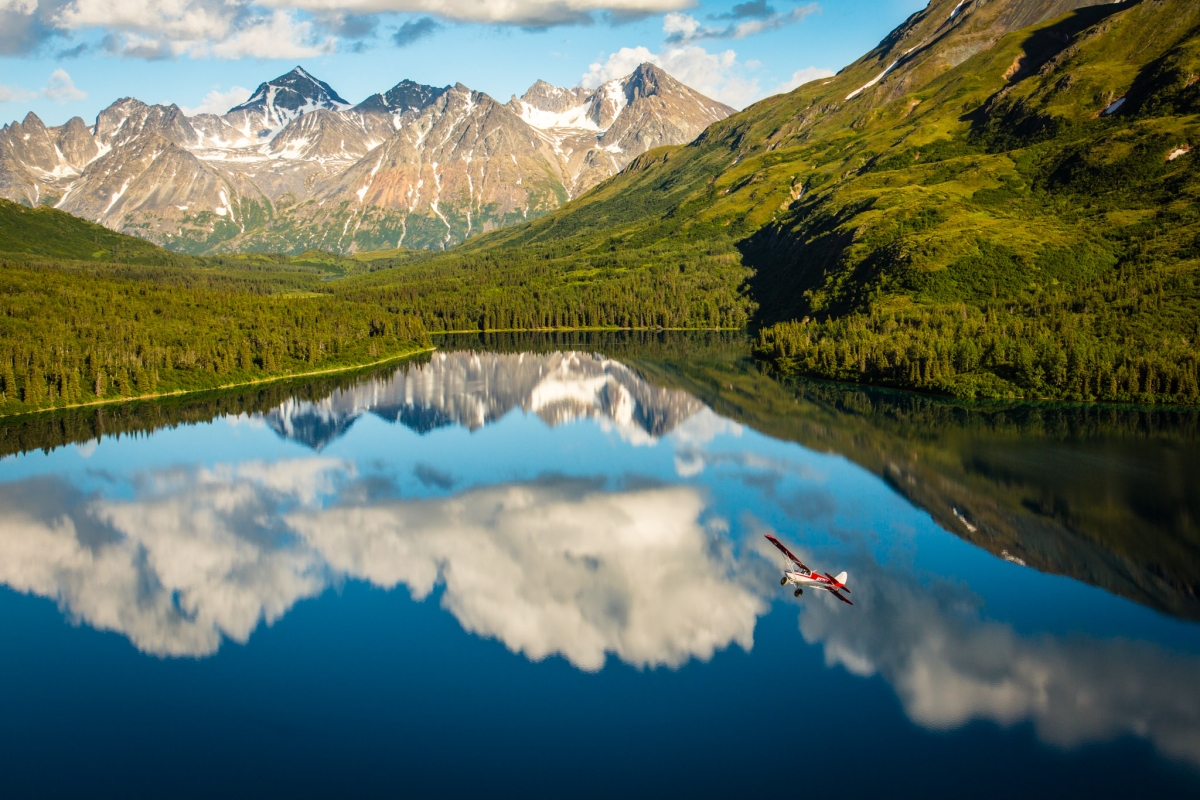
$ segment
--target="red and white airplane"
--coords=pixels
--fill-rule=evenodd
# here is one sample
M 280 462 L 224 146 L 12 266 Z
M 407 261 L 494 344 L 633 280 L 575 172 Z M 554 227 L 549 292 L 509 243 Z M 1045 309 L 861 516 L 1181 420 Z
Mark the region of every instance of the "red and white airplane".
M 794 565 L 794 569 L 784 569 L 784 574 L 781 580 L 781 585 L 796 584 L 794 595 L 798 598 L 803 592 L 803 587 L 812 587 L 826 590 L 845 603 L 852 605 L 854 604 L 838 591 L 850 592 L 845 583 L 849 574 L 844 571 L 835 577 L 826 573 L 820 576 L 809 569 L 776 538 L 770 535 L 765 535 L 767 539 L 781 551 Z

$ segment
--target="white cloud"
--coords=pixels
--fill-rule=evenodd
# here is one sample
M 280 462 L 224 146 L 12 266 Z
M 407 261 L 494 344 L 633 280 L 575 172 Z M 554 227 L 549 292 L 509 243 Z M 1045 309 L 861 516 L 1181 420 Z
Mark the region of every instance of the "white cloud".
M 723 26 L 715 27 L 706 26 L 690 14 L 678 13 L 668 13 L 664 19 L 663 31 L 667 34 L 667 41 L 673 43 L 686 43 L 702 39 L 712 39 L 725 38 L 740 39 L 767 31 L 774 30 L 797 23 L 809 16 L 821 10 L 818 4 L 810 3 L 787 12 L 776 12 L 765 6 L 762 15 L 731 22 Z
M 482 0 L 262 0 L 262 5 L 283 8 L 299 8 L 312 11 L 332 11 L 362 13 L 401 12 L 429 14 L 455 21 L 525 25 L 551 25 L 583 22 L 597 12 L 606 12 L 621 16 L 647 15 L 679 10 L 693 5 L 693 0 L 504 0 L 497 2 Z
M 315 40 L 311 21 L 298 21 L 293 11 L 311 12 L 322 19 L 344 19 L 348 16 L 403 12 L 427 14 L 454 21 L 535 26 L 587 22 L 598 12 L 624 16 L 660 13 L 687 7 L 692 0 L 507 0 L 503 2 L 482 2 L 478 0 L 70 0 L 54 18 L 57 25 L 67 30 L 100 29 L 124 35 L 135 34 L 152 39 L 160 45 L 161 53 L 145 46 L 119 49 L 121 53 L 201 56 L 211 54 L 226 58 L 248 56 L 289 58 L 328 52 L 330 40 Z M 36 7 L 36 0 L 0 0 L 15 8 Z
M 831 77 L 836 73 L 830 69 L 811 66 L 793 72 L 791 77 L 772 90 L 769 94 L 779 94 L 789 92 L 804 84 L 817 80 Z
M 6 18 L 0 29 L 0 54 L 26 53 L 49 38 L 78 30 L 104 34 L 103 53 L 135 58 L 216 57 L 300 58 L 331 52 L 339 38 L 362 39 L 375 30 L 379 14 L 408 13 L 452 21 L 533 27 L 590 23 L 602 18 L 625 19 L 676 11 L 694 5 L 691 0 L 417 0 L 45 0 L 0 0 L 0 14 Z
M 701 23 L 694 17 L 688 14 L 675 12 L 667 14 L 664 19 L 663 32 L 667 34 L 669 38 L 677 38 L 685 40 L 689 40 L 701 32 L 702 28 Z
M 214 89 L 209 92 L 197 106 L 181 106 L 181 110 L 188 116 L 193 116 L 199 114 L 213 114 L 220 115 L 224 114 L 231 108 L 245 102 L 251 96 L 251 90 L 238 86 L 234 86 L 225 91 Z M 240 420 L 231 424 L 243 424 L 248 420 Z M 261 421 L 255 420 L 256 425 L 261 426 Z
M 38 8 L 38 0 L 0 0 L 0 12 L 12 12 L 27 15 L 32 14 Z
M 0 85 L 0 102 L 26 102 L 35 98 L 37 94 L 18 87 L 12 87 Z
M 256 58 L 303 58 L 332 52 L 336 45 L 334 37 L 320 37 L 312 22 L 297 20 L 295 15 L 285 10 L 266 12 L 250 0 L 73 0 L 55 16 L 55 23 L 66 30 L 102 29 L 111 32 L 104 46 L 109 54 L 143 58 L 179 57 Z
M 745 66 L 738 62 L 736 53 L 731 49 L 720 53 L 710 53 L 698 45 L 667 46 L 662 52 L 655 53 L 643 46 L 622 48 L 608 57 L 605 61 L 591 64 L 588 71 L 580 80 L 580 85 L 586 88 L 595 88 L 610 80 L 628 75 L 641 63 L 649 62 L 661 67 L 680 81 L 706 95 L 736 108 L 743 108 L 760 96 L 758 80 L 744 76 Z
M 63 104 L 87 98 L 87 93 L 77 88 L 70 75 L 64 69 L 56 69 L 50 76 L 46 86 L 35 92 L 16 87 L 0 86 L 0 102 L 27 102 L 41 96 L 59 104 Z
M 307 21 L 297 22 L 292 15 L 282 11 L 277 11 L 269 17 L 257 19 L 228 38 L 213 44 L 210 49 L 212 54 L 219 58 L 235 59 L 245 57 L 285 59 L 302 58 L 331 53 L 336 49 L 336 41 L 333 37 L 317 38 L 312 23 Z
M 126 32 L 137 32 L 149 37 L 191 46 L 222 39 L 230 33 L 239 17 L 245 13 L 248 4 L 236 1 L 226 3 L 215 0 L 73 0 L 57 14 L 56 23 L 69 30 L 96 28 Z
M 42 95 L 55 102 L 62 104 L 87 98 L 87 93 L 77 88 L 69 74 L 64 69 L 56 69 L 51 75 L 47 85 L 41 91 Z

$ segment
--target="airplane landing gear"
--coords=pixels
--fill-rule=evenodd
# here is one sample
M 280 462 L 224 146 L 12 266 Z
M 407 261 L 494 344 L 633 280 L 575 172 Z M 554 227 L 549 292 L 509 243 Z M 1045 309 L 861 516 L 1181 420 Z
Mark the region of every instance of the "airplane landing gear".
M 803 592 L 802 588 L 797 588 L 794 593 L 795 598 L 796 597 L 800 597 L 801 596 Z
M 786 585 L 787 583 L 787 577 L 783 576 L 780 581 L 781 585 Z

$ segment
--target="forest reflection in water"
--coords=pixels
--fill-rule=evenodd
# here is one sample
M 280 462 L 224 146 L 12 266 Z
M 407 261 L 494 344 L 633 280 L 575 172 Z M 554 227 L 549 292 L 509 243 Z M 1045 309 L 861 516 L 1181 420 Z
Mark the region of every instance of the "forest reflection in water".
M 1015 590 L 1052 603 L 1065 591 L 1057 579 L 1010 564 L 942 575 L 894 549 L 894 531 L 921 528 L 926 512 L 947 531 L 1010 561 L 1068 576 L 1183 619 L 1195 619 L 1198 463 L 1195 412 L 1022 406 L 969 407 L 923 398 L 816 384 L 781 385 L 751 368 L 733 338 L 601 342 L 562 352 L 562 342 L 490 341 L 491 352 L 450 346 L 417 364 L 295 392 L 209 400 L 216 450 L 182 450 L 169 425 L 203 416 L 201 405 L 122 410 L 157 420 L 141 438 L 122 442 L 80 435 L 75 449 L 0 461 L 0 580 L 15 591 L 54 599 L 74 621 L 120 634 L 151 656 L 211 658 L 226 639 L 242 644 L 301 602 L 349 579 L 438 601 L 463 628 L 535 661 L 557 656 L 583 671 L 600 671 L 611 658 L 641 668 L 676 668 L 734 646 L 752 654 L 758 620 L 780 602 L 799 605 L 799 632 L 834 667 L 887 681 L 912 721 L 929 730 L 953 730 L 975 720 L 1032 724 L 1043 742 L 1066 748 L 1130 735 L 1148 740 L 1164 755 L 1200 766 L 1200 665 L 1190 633 L 1146 636 L 1142 629 L 1060 631 L 992 615 L 985 572 L 1002 568 Z M 821 566 L 850 570 L 854 609 L 822 596 L 778 600 L 777 563 L 761 534 L 778 533 Z M 63 414 L 42 433 L 67 438 L 107 423 Z M 35 433 L 9 426 L 4 440 L 26 449 Z M 413 432 L 388 442 L 386 430 Z

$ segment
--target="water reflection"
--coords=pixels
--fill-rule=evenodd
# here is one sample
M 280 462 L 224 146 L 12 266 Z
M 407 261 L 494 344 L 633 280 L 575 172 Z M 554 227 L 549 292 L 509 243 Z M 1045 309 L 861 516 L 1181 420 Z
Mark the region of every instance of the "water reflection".
M 602 480 L 559 479 L 476 488 L 445 498 L 363 503 L 352 465 L 329 459 L 312 458 L 191 470 L 176 469 L 136 476 L 137 496 L 128 501 L 85 498 L 58 479 L 44 478 L 4 485 L 0 493 L 0 580 L 16 590 L 54 598 L 74 617 L 96 628 L 123 633 L 141 650 L 158 655 L 206 656 L 218 650 L 222 636 L 244 643 L 261 620 L 270 624 L 300 599 L 317 594 L 335 578 L 359 579 L 389 589 L 402 584 L 419 600 L 444 584 L 443 604 L 470 631 L 494 638 L 534 660 L 558 653 L 583 670 L 600 669 L 608 653 L 637 666 L 677 666 L 693 656 L 704 659 L 733 642 L 749 650 L 756 617 L 765 611 L 765 601 L 734 576 L 732 557 L 719 520 L 699 521 L 705 505 L 696 488 L 669 485 L 608 492 Z M 317 509 L 317 499 L 336 499 L 333 507 Z
M 498 485 L 469 490 L 450 497 L 295 512 L 287 522 L 335 570 L 388 589 L 402 583 L 419 600 L 443 584 L 442 603 L 468 631 L 501 640 L 509 649 L 535 660 L 557 653 L 582 670 L 600 670 L 608 653 L 635 666 L 678 666 L 690 658 L 706 659 L 732 642 L 750 650 L 756 619 L 767 607 L 750 582 L 739 579 L 721 521 L 700 522 L 705 506 L 701 494 L 692 487 L 666 486 L 607 492 L 600 481 L 560 479 L 534 483 Z
M 135 476 L 137 498 L 132 502 L 85 495 L 60 478 L 42 477 L 0 485 L 0 580 L 15 590 L 55 599 L 70 617 L 96 628 L 121 633 L 143 652 L 174 656 L 202 656 L 217 652 L 223 636 L 243 644 L 261 621 L 273 622 L 302 598 L 315 595 L 327 585 L 329 573 L 309 548 L 298 547 L 283 525 L 280 509 L 310 501 L 330 488 L 330 482 L 353 467 L 320 458 L 269 463 L 252 462 L 209 469 L 182 467 Z
M 679 379 L 647 380 L 648 373 L 596 354 L 451 352 L 377 380 L 340 386 L 318 397 L 288 399 L 256 414 L 246 450 L 207 461 L 174 454 L 167 464 L 134 458 L 101 471 L 56 472 L 52 465 L 0 483 L 0 582 L 17 591 L 53 599 L 76 622 L 122 635 L 141 651 L 157 656 L 211 657 L 226 639 L 242 644 L 298 604 L 347 579 L 405 591 L 419 601 L 435 595 L 462 628 L 534 661 L 558 656 L 580 670 L 600 671 L 611 658 L 639 668 L 677 668 L 735 646 L 752 654 L 758 620 L 780 602 L 773 556 L 760 534 L 794 535 L 796 525 L 817 533 L 814 561 L 851 571 L 855 608 L 820 595 L 798 602 L 799 635 L 823 651 L 826 665 L 887 681 L 913 722 L 930 730 L 953 730 L 980 719 L 1006 726 L 1029 722 L 1043 741 L 1064 748 L 1136 735 L 1172 757 L 1200 766 L 1200 660 L 1129 628 L 1121 638 L 1025 629 L 995 615 L 961 576 L 942 577 L 883 547 L 880 523 L 911 508 L 881 481 L 862 483 L 862 470 L 813 451 L 828 448 L 864 464 L 873 452 L 880 471 L 905 498 L 960 508 L 932 513 L 948 529 L 973 519 L 971 532 L 1097 574 L 1096 584 L 1141 569 L 1090 543 L 1086 549 L 1051 527 L 1003 508 L 979 481 L 946 479 L 944 451 L 923 445 L 932 458 L 900 458 L 893 439 L 863 434 L 862 414 L 835 420 L 792 404 L 768 420 L 810 422 L 785 437 L 811 446 L 809 450 L 759 435 L 764 410 L 718 415 Z M 521 444 L 550 428 L 555 441 L 588 452 L 580 467 L 570 470 Z M 342 448 L 358 421 L 370 418 L 417 432 L 393 446 L 367 440 Z M 509 425 L 512 439 L 459 438 L 449 458 L 440 458 L 438 435 Z M 1019 441 L 1004 450 L 972 456 L 1017 470 Z M 522 466 L 529 479 L 471 466 L 481 457 Z M 1025 571 L 1020 590 L 1055 596 L 1048 577 Z M 264 439 L 276 436 L 305 445 L 272 456 Z M 107 442 L 87 453 L 89 462 L 117 443 Z M 732 378 L 707 383 L 733 388 Z
M 843 614 L 829 603 L 808 603 L 800 617 L 800 629 L 807 643 L 822 644 L 827 665 L 839 665 L 858 676 L 881 675 L 896 692 L 911 720 L 933 730 L 951 730 L 981 719 L 1005 725 L 1031 721 L 1044 742 L 1065 747 L 1112 740 L 1122 735 L 1142 736 L 1166 753 L 1200 766 L 1200 658 L 1179 655 L 1145 642 L 1077 636 L 1021 636 L 1009 625 L 986 619 L 978 599 L 960 585 L 944 582 L 925 583 L 864 558 L 850 568 L 862 614 Z
M 703 660 L 732 643 L 751 651 L 756 619 L 766 611 L 775 580 L 762 551 L 752 547 L 736 556 L 724 520 L 706 517 L 703 494 L 688 486 L 653 486 L 613 491 L 600 480 L 563 479 L 479 487 L 445 497 L 367 502 L 356 496 L 353 465 L 320 457 L 188 471 L 177 469 L 139 475 L 137 496 L 127 501 L 83 497 L 60 479 L 40 478 L 0 487 L 0 579 L 11 588 L 55 599 L 73 619 L 127 636 L 140 650 L 157 655 L 206 656 L 216 652 L 223 637 L 245 643 L 256 626 L 279 618 L 300 599 L 317 595 L 335 579 L 363 580 L 384 588 L 403 586 L 418 600 L 442 586 L 441 604 L 469 631 L 490 638 L 533 660 L 559 654 L 580 669 L 598 670 L 609 654 L 637 667 L 677 666 L 694 657 Z M 823 647 L 826 661 L 860 676 L 880 675 L 895 689 L 912 721 L 931 729 L 952 729 L 981 718 L 1005 725 L 1031 720 L 1046 742 L 1069 747 L 1128 734 L 1144 737 L 1172 756 L 1200 764 L 1200 660 L 1136 641 L 1054 636 L 1028 637 L 982 615 L 978 599 L 959 584 L 922 580 L 861 555 L 850 564 L 857 604 L 851 613 L 820 596 L 806 600 L 798 619 L 804 640 Z
M 473 431 L 516 409 L 535 414 L 551 427 L 580 419 L 600 419 L 612 425 L 630 441 L 645 442 L 660 438 L 704 406 L 700 401 L 685 392 L 660 388 L 646 381 L 622 363 L 595 354 L 575 352 L 497 354 L 463 351 L 435 353 L 429 362 L 416 369 L 398 371 L 388 378 L 337 390 L 318 402 L 289 400 L 265 415 L 268 424 L 282 436 L 300 441 L 318 450 L 345 433 L 359 416 L 370 413 L 422 433 L 455 424 Z

